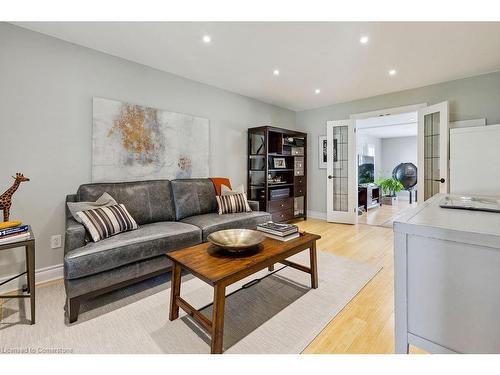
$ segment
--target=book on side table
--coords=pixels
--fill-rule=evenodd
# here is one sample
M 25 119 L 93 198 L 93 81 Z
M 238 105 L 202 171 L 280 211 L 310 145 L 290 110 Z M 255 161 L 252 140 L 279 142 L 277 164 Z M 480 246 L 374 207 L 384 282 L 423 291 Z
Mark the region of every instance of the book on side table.
M 288 241 L 299 237 L 300 235 L 298 231 L 298 227 L 294 225 L 290 224 L 284 224 L 278 223 L 269 222 L 261 224 L 257 225 L 257 230 L 262 232 L 268 237 L 281 241 Z
M 0 231 L 0 245 L 15 242 L 22 240 L 27 239 L 31 236 L 30 232 L 28 231 L 29 227 L 28 225 L 18 225 L 18 226 L 7 228 Z

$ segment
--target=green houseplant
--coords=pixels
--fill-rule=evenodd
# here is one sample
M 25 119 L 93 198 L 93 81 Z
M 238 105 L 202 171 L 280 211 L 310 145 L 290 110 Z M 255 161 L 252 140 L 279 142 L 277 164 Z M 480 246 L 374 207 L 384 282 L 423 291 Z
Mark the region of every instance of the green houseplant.
M 377 179 L 376 183 L 382 190 L 383 194 L 382 203 L 391 205 L 396 202 L 397 199 L 396 194 L 405 188 L 401 183 L 401 182 L 393 178 L 388 178 L 384 179 Z

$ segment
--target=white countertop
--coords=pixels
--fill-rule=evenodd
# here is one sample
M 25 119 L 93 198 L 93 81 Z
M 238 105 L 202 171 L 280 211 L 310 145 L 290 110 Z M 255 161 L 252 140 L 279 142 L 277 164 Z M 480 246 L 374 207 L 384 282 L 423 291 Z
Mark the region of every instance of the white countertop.
M 489 244 L 493 240 L 493 247 L 500 248 L 500 213 L 441 208 L 439 205 L 445 198 L 446 194 L 438 194 L 425 202 L 410 210 L 394 221 L 394 232 L 421 232 L 420 227 L 425 228 L 427 235 L 440 238 L 447 232 L 446 239 L 454 239 L 449 237 L 455 232 L 460 232 L 475 235 L 481 234 L 490 237 Z

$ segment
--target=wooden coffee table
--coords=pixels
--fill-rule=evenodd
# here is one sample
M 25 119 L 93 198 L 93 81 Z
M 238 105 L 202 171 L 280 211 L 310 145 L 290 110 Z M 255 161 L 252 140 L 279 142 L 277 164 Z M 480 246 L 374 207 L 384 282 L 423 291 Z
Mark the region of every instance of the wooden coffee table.
M 226 287 L 265 268 L 273 269 L 274 264 L 280 263 L 310 274 L 311 278 L 311 288 L 316 289 L 318 285 L 316 242 L 321 236 L 308 233 L 302 233 L 299 238 L 285 242 L 268 238 L 263 241 L 255 251 L 241 254 L 231 254 L 209 243 L 205 243 L 165 254 L 173 263 L 171 289 L 170 309 L 169 320 L 176 320 L 179 316 L 179 308 L 183 309 L 186 313 L 194 318 L 211 335 L 211 354 L 222 354 L 224 319 L 225 293 Z M 214 297 L 211 321 L 180 296 L 181 280 L 181 272 L 182 268 L 214 287 Z M 310 267 L 287 261 L 288 258 L 309 248 L 310 258 Z

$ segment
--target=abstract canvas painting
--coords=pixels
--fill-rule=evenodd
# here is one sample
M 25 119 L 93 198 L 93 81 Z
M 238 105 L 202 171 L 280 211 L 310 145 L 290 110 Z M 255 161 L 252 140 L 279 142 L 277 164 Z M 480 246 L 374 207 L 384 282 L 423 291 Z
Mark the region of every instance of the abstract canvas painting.
M 102 98 L 93 97 L 92 172 L 92 182 L 103 182 L 130 181 L 152 179 L 196 178 L 209 176 L 209 123 L 208 119 Z

